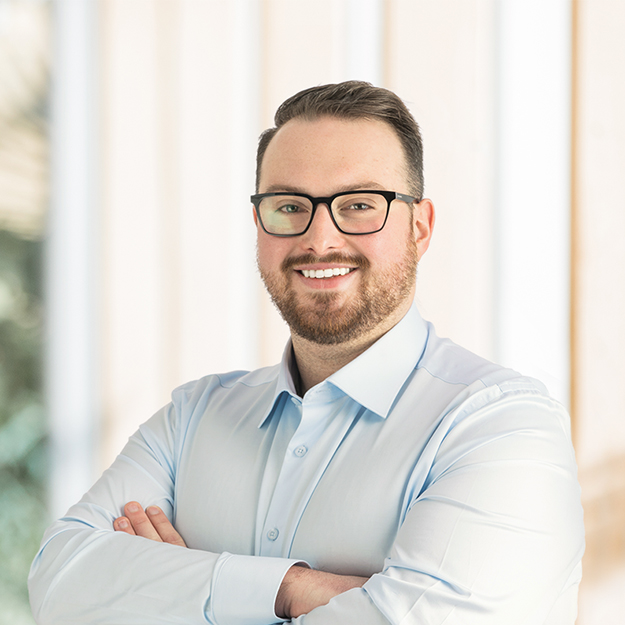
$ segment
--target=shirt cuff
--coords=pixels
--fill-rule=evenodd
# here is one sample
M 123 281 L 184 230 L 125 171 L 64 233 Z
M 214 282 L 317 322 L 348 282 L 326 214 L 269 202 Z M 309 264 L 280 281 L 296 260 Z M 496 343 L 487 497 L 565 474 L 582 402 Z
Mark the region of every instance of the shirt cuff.
M 234 555 L 226 552 L 221 555 L 215 566 L 211 591 L 210 611 L 212 616 L 209 620 L 217 625 L 268 625 L 284 621 L 275 614 L 275 600 L 282 581 L 287 572 L 293 565 L 300 564 L 309 567 L 308 563 L 300 560 L 272 557 Z

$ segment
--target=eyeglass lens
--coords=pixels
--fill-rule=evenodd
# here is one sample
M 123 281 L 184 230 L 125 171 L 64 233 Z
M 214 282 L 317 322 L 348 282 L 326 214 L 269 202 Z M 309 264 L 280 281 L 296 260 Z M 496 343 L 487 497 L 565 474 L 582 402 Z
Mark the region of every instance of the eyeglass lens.
M 338 196 L 334 199 L 330 207 L 336 223 L 344 233 L 363 234 L 374 232 L 382 228 L 385 221 L 388 208 L 388 201 L 384 196 L 373 193 L 356 193 Z M 313 212 L 313 204 L 308 198 L 295 195 L 278 195 L 263 198 L 259 206 L 260 217 L 265 228 L 269 233 L 285 235 L 299 234 L 305 231 L 311 220 Z

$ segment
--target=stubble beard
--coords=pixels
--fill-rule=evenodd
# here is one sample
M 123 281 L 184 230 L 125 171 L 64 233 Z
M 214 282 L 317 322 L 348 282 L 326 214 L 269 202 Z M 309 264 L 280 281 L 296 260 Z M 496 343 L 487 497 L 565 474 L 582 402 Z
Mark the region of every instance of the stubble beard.
M 285 259 L 278 272 L 265 272 L 259 267 L 259 271 L 272 300 L 292 332 L 309 341 L 325 345 L 334 345 L 356 340 L 381 324 L 402 305 L 411 294 L 416 278 L 418 258 L 416 244 L 411 234 L 402 259 L 382 275 L 370 274 L 370 261 L 366 257 L 333 253 L 320 258 L 311 254 Z M 312 292 L 304 303 L 292 287 L 292 282 L 295 278 L 293 267 L 317 263 L 339 264 L 358 267 L 360 286 L 356 294 L 340 305 L 341 294 L 329 291 Z

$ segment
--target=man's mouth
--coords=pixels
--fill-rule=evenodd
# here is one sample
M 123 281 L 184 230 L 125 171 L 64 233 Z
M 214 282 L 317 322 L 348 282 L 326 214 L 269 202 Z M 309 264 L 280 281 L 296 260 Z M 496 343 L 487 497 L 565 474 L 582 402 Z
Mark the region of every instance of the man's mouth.
M 345 275 L 354 269 L 353 268 L 343 267 L 337 268 L 332 268 L 312 270 L 308 270 L 304 269 L 300 270 L 304 277 L 308 278 L 321 279 L 335 277 L 333 276 Z

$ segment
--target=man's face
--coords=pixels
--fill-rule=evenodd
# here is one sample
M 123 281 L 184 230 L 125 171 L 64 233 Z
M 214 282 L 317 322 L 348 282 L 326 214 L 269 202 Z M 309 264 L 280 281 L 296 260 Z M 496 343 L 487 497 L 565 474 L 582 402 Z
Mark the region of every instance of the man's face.
M 358 339 L 365 334 L 381 334 L 397 323 L 410 307 L 414 296 L 417 260 L 427 247 L 433 221 L 431 203 L 426 199 L 412 211 L 408 205 L 396 200 L 392 205 L 386 225 L 379 233 L 358 236 L 342 234 L 334 225 L 325 205 L 319 205 L 307 233 L 286 239 L 269 235 L 258 225 L 258 267 L 269 293 L 293 332 L 306 339 L 321 344 L 336 344 Z M 267 148 L 262 165 L 259 193 L 286 191 L 326 197 L 342 191 L 375 189 L 409 193 L 402 146 L 392 128 L 382 121 L 350 120 L 326 117 L 311 121 L 292 119 L 278 131 Z M 309 271 L 332 270 L 332 277 L 310 277 Z

